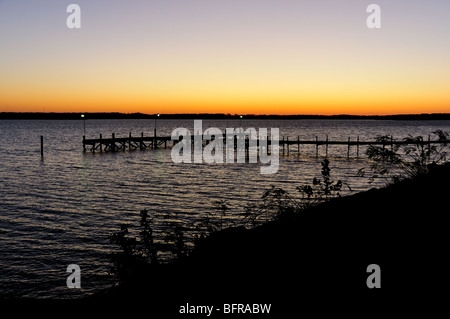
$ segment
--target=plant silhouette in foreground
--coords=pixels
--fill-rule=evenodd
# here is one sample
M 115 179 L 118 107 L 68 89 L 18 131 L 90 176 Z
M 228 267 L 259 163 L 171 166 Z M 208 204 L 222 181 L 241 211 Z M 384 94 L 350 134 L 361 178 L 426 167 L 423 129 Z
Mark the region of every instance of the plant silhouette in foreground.
M 213 202 L 214 210 L 213 212 L 206 212 L 202 220 L 196 223 L 192 223 L 191 226 L 198 234 L 196 240 L 203 238 L 208 235 L 214 232 L 222 230 L 226 228 L 236 226 L 235 222 L 231 219 L 225 218 L 231 208 L 229 204 L 226 200 L 218 200 Z
M 302 205 L 298 200 L 294 198 L 286 191 L 281 188 L 272 185 L 270 189 L 266 190 L 261 197 L 261 203 L 248 205 L 245 208 L 244 213 L 241 214 L 242 220 L 242 224 L 246 226 L 249 225 L 255 227 L 262 222 L 267 222 L 271 220 L 278 219 L 285 217 L 288 215 L 298 212 L 302 209 Z
M 120 283 L 128 280 L 135 274 L 140 272 L 142 268 L 149 263 L 158 264 L 159 262 L 157 255 L 158 249 L 157 244 L 155 244 L 152 227 L 153 220 L 149 218 L 148 211 L 143 209 L 140 213 L 140 225 L 139 240 L 129 236 L 128 226 L 122 224 L 120 231 L 110 236 L 111 243 L 118 245 L 120 250 L 110 255 L 113 264 L 112 272 L 118 279 Z
M 326 159 L 321 163 L 322 167 L 321 174 L 322 172 L 322 181 L 314 177 L 312 185 L 306 185 L 298 187 L 297 186 L 297 190 L 304 195 L 304 199 L 308 199 L 310 205 L 319 203 L 330 199 L 336 197 L 340 197 L 341 190 L 344 184 L 341 180 L 335 181 L 331 179 L 330 173 L 329 160 Z M 346 183 L 345 185 L 351 190 L 351 189 Z
M 313 179 L 312 184 L 308 184 L 296 187 L 297 191 L 301 194 L 301 198 L 297 198 L 291 195 L 286 191 L 281 188 L 273 186 L 264 193 L 261 198 L 262 202 L 255 205 L 250 205 L 246 207 L 245 211 L 242 215 L 245 224 L 249 224 L 254 227 L 262 220 L 267 221 L 287 218 L 300 212 L 309 207 L 329 200 L 336 197 L 340 197 L 342 188 L 345 184 L 351 192 L 351 188 L 340 180 L 334 181 L 331 177 L 331 169 L 329 166 L 330 163 L 328 159 L 324 159 L 321 163 L 322 167 L 321 172 L 321 179 L 317 178 Z
M 160 240 L 156 241 L 153 229 L 153 218 L 150 218 L 147 210 L 141 210 L 138 236 L 132 237 L 126 225 L 121 225 L 121 230 L 109 237 L 111 242 L 120 248 L 111 255 L 112 266 L 112 272 L 121 284 L 143 276 L 150 265 L 157 265 L 163 262 L 169 262 L 175 260 L 181 260 L 188 256 L 191 248 L 188 244 L 190 240 L 195 244 L 215 232 L 234 226 L 246 226 L 255 227 L 262 223 L 277 220 L 289 219 L 308 207 L 340 196 L 341 190 L 344 184 L 341 180 L 335 181 L 331 179 L 329 162 L 326 158 L 322 163 L 321 178 L 314 178 L 311 185 L 303 185 L 296 188 L 301 197 L 294 197 L 281 188 L 273 186 L 264 192 L 259 204 L 247 206 L 240 219 L 231 219 L 225 218 L 231 208 L 225 200 L 214 201 L 215 213 L 208 212 L 202 220 L 188 224 L 188 227 L 182 226 L 180 222 L 165 223 L 163 231 L 159 234 Z M 165 259 L 160 257 L 168 254 L 172 255 L 172 259 Z
M 165 239 L 167 251 L 171 252 L 172 256 L 177 260 L 182 260 L 187 256 L 189 252 L 189 248 L 186 243 L 187 239 L 185 235 L 185 228 L 179 224 L 175 223 L 170 226 Z
M 372 145 L 367 148 L 366 154 L 373 163 L 369 168 L 373 175 L 369 179 L 369 183 L 373 182 L 375 178 L 388 176 L 392 171 L 398 172 L 390 177 L 395 182 L 405 178 L 411 178 L 425 174 L 429 171 L 430 165 L 441 164 L 447 162 L 449 135 L 441 130 L 437 130 L 432 133 L 438 138 L 432 142 L 438 142 L 438 147 L 430 141 L 425 141 L 423 136 L 409 136 L 403 139 L 403 143 L 397 143 L 392 137 L 386 136 L 377 136 L 376 142 L 382 143 L 382 146 L 376 146 Z M 358 170 L 358 176 L 364 176 L 366 172 L 365 168 Z M 390 145 L 390 149 L 386 148 Z

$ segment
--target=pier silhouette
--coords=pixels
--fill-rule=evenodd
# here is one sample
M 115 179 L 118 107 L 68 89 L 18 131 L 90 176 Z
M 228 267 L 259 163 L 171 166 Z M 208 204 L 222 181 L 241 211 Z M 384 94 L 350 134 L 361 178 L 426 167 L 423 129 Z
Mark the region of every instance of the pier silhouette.
M 445 144 L 449 141 L 435 140 L 431 140 L 429 135 L 427 140 L 420 141 L 402 140 L 394 140 L 392 136 L 390 139 L 367 141 L 361 141 L 359 137 L 353 138 L 348 137 L 348 140 L 329 140 L 328 135 L 325 139 L 319 140 L 317 135 L 314 140 L 301 140 L 299 136 L 293 139 L 288 137 L 279 138 L 278 143 L 281 155 L 289 155 L 293 152 L 299 156 L 302 152 L 301 146 L 315 146 L 315 156 L 320 157 L 319 147 L 322 146 L 325 152 L 325 156 L 328 156 L 328 147 L 334 145 L 347 146 L 347 158 L 351 157 L 351 147 L 355 149 L 354 155 L 358 158 L 360 154 L 360 146 L 380 146 L 387 149 L 392 149 L 398 145 L 421 145 L 430 149 L 432 144 Z M 139 136 L 132 136 L 131 131 L 127 137 L 116 137 L 115 133 L 112 133 L 111 138 L 104 138 L 101 133 L 99 138 L 91 139 L 87 139 L 84 135 L 82 142 L 84 152 L 89 151 L 93 153 L 98 152 L 111 152 L 165 148 L 172 147 L 181 140 L 175 140 L 170 136 L 144 136 L 144 132 Z M 200 137 L 204 146 L 214 141 L 214 136 L 202 135 Z M 253 140 L 245 135 L 245 143 L 243 143 L 247 154 L 251 148 Z M 221 138 L 224 146 L 227 142 L 227 137 L 225 133 Z M 240 146 L 237 142 L 237 136 L 234 136 L 234 142 L 235 149 Z M 272 141 L 268 135 L 267 142 L 268 147 L 272 145 Z M 197 135 L 191 135 L 192 146 Z

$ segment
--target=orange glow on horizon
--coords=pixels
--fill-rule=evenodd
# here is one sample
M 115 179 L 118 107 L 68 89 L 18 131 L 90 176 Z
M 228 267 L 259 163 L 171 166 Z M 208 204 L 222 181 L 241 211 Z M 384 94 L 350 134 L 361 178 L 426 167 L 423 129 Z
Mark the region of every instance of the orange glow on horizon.
M 78 112 L 97 113 L 108 113 L 112 112 L 125 113 L 136 113 L 151 114 L 155 113 L 170 114 L 221 114 L 262 115 L 369 115 L 384 115 L 407 114 L 436 113 L 449 113 L 450 106 L 444 105 L 433 104 L 433 107 L 424 107 L 424 105 L 419 103 L 408 104 L 394 103 L 384 106 L 368 103 L 363 106 L 359 105 L 338 105 L 332 106 L 326 105 L 280 104 L 274 102 L 261 105 L 255 103 L 222 105 L 219 103 L 208 103 L 191 105 L 187 103 L 182 105 L 166 103 L 155 103 L 117 104 L 113 106 L 101 104 L 66 104 L 64 107 L 57 103 L 53 104 L 40 104 L 36 106 L 24 106 L 20 105 L 16 106 L 9 105 L 0 112 L 21 112 L 74 113 Z
M 450 93 L 442 80 L 432 82 L 420 81 L 392 74 L 368 75 L 358 71 L 344 77 L 340 73 L 312 72 L 307 76 L 275 79 L 271 77 L 237 75 L 231 72 L 226 76 L 209 80 L 207 74 L 197 73 L 195 77 L 165 78 L 161 72 L 161 77 L 147 78 L 140 74 L 121 70 L 98 72 L 91 77 L 83 73 L 61 74 L 61 78 L 48 76 L 44 79 L 39 78 L 40 72 L 25 74 L 21 77 L 0 80 L 0 112 L 110 112 L 151 114 L 156 113 L 174 114 L 179 113 L 269 114 L 290 115 L 300 114 L 311 115 L 378 115 L 436 113 L 450 113 Z
M 0 101 L 5 101 L 0 107 L 0 112 L 110 112 L 151 114 L 156 113 L 174 114 L 179 113 L 198 113 L 253 114 L 257 115 L 268 114 L 291 115 L 337 115 L 341 114 L 358 115 L 382 115 L 432 113 L 450 113 L 450 96 L 439 92 L 435 94 L 417 90 L 414 94 L 407 92 L 400 94 L 392 92 L 384 92 L 384 95 L 379 95 L 375 92 L 357 92 L 348 97 L 346 91 L 330 90 L 321 93 L 318 89 L 307 94 L 296 94 L 292 92 L 275 92 L 267 90 L 263 93 L 251 92 L 236 92 L 228 94 L 207 91 L 203 94 L 191 92 L 184 92 L 173 95 L 162 91 L 160 95 L 144 94 L 138 91 L 129 93 L 117 90 L 110 93 L 106 90 L 81 91 L 73 90 L 45 91 L 37 88 L 21 94 L 10 90 L 6 97 L 2 95 Z

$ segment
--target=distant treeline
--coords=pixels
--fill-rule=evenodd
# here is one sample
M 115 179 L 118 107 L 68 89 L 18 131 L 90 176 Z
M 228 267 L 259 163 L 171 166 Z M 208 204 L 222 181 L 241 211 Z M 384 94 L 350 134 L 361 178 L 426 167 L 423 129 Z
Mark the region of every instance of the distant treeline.
M 357 115 L 273 115 L 242 115 L 243 119 L 330 119 L 359 120 L 363 119 L 368 120 L 450 120 L 450 113 L 435 113 L 433 114 L 410 114 L 388 115 L 371 115 L 367 116 Z M 84 119 L 155 119 L 157 115 L 153 114 L 133 113 L 128 114 L 124 113 L 22 113 L 4 112 L 0 114 L 0 119 L 15 119 L 38 120 L 48 119 L 49 120 L 82 120 L 84 114 Z M 160 114 L 158 119 L 240 119 L 241 115 L 237 114 L 202 114 Z

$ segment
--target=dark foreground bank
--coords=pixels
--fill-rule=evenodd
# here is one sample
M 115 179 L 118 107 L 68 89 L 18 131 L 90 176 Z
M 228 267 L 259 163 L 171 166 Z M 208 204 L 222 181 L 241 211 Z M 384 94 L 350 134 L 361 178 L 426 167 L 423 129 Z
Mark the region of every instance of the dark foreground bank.
M 185 261 L 167 265 L 151 265 L 136 276 L 134 281 L 84 300 L 66 301 L 63 305 L 70 309 L 91 306 L 104 313 L 144 309 L 149 318 L 174 318 L 237 317 L 225 312 L 226 304 L 271 304 L 270 314 L 240 314 L 238 318 L 286 318 L 301 317 L 307 310 L 319 314 L 355 313 L 364 318 L 373 313 L 386 314 L 394 310 L 403 313 L 426 309 L 431 311 L 445 305 L 449 265 L 448 254 L 449 233 L 447 220 L 449 196 L 450 165 L 435 167 L 426 175 L 394 184 L 382 189 L 374 189 L 348 197 L 335 199 L 307 210 L 295 216 L 267 224 L 252 230 L 240 228 L 228 229 L 214 234 L 202 242 Z M 381 288 L 370 289 L 367 285 L 367 267 L 372 264 L 379 265 Z M 209 317 L 205 313 L 186 315 L 179 312 L 186 306 L 214 306 L 214 310 Z
M 280 315 L 296 314 L 313 305 L 323 305 L 315 311 L 329 311 L 331 306 L 349 310 L 363 307 L 368 310 L 380 307 L 398 307 L 402 305 L 411 309 L 424 303 L 432 295 L 437 304 L 443 295 L 439 291 L 448 281 L 445 275 L 450 268 L 447 260 L 449 237 L 447 217 L 449 196 L 450 164 L 433 168 L 429 174 L 395 184 L 382 189 L 375 189 L 348 197 L 336 199 L 305 211 L 293 217 L 273 222 L 252 230 L 237 228 L 216 233 L 200 244 L 186 261 L 177 264 L 150 267 L 128 286 L 113 289 L 105 294 L 94 298 L 102 300 L 142 300 L 151 310 L 168 312 L 175 317 L 184 304 L 220 306 L 225 303 L 272 303 L 272 313 Z M 381 289 L 367 287 L 367 279 L 371 274 L 366 270 L 370 264 L 377 264 L 381 270 Z

